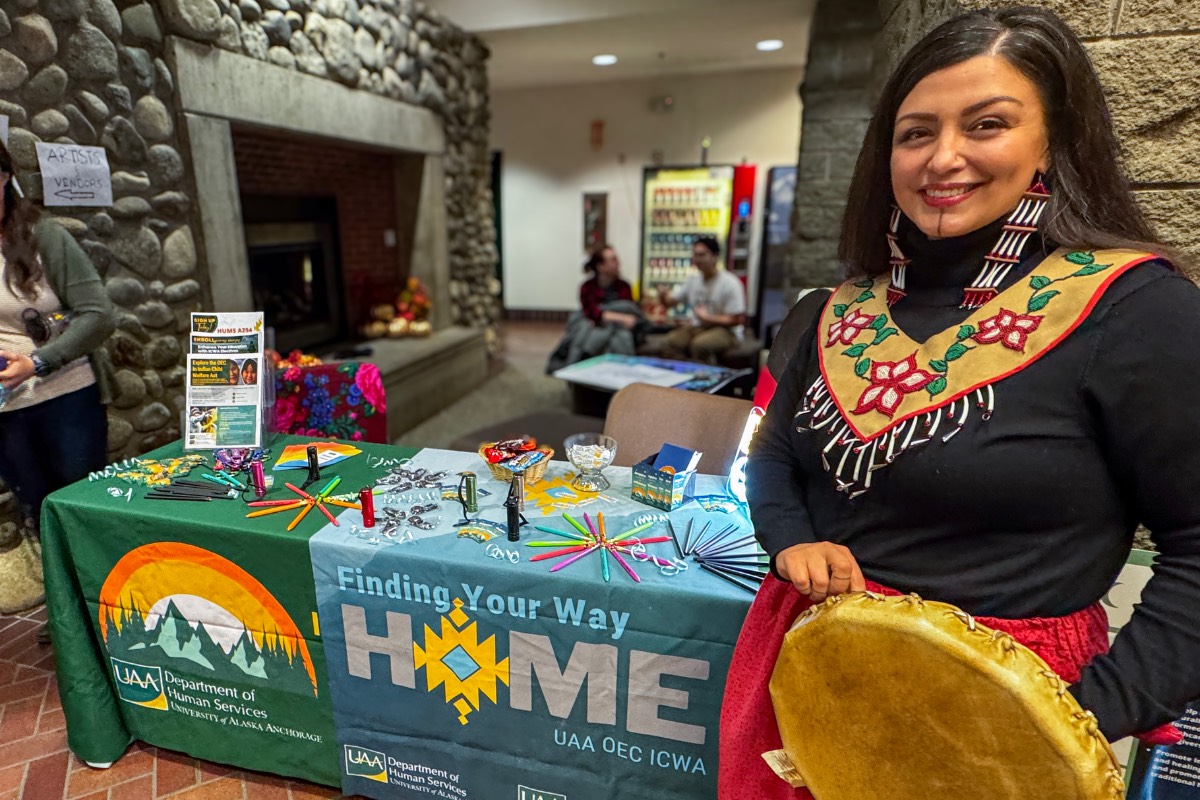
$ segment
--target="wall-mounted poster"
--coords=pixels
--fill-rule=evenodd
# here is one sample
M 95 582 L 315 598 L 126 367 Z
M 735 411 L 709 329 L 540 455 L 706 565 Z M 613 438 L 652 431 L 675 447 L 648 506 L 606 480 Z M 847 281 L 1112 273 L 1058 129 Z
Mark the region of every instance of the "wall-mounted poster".
M 584 222 L 584 253 L 591 253 L 605 245 L 608 240 L 607 233 L 607 215 L 608 193 L 584 193 L 583 198 Z

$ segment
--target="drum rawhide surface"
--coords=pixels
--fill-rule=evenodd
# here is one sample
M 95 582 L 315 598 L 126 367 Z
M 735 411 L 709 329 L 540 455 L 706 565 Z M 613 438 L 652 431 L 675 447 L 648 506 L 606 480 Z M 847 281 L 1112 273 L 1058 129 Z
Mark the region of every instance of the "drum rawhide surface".
M 1062 681 L 1040 657 L 1008 635 L 983 626 L 959 608 L 913 596 L 891 597 L 862 592 L 832 597 L 801 615 L 786 636 L 769 686 L 784 748 L 763 756 L 781 777 L 795 786 L 805 785 L 817 800 L 1117 800 L 1125 795 L 1118 763 L 1091 713 L 1082 709 Z

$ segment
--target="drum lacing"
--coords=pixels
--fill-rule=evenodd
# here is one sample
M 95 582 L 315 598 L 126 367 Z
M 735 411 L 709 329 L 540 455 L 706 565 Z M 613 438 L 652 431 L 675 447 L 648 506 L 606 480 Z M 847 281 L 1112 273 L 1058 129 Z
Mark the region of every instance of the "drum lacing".
M 972 615 L 960 610 L 956 609 L 946 613 L 955 617 L 967 626 L 969 631 L 975 632 L 976 628 L 976 624 Z
M 1001 631 L 992 631 L 991 641 L 1000 645 L 1004 652 L 1009 653 L 1013 652 L 1016 648 L 1016 641 L 1009 635 Z
M 1068 685 L 1063 681 L 1059 675 L 1051 670 L 1043 670 L 1039 673 L 1048 680 L 1052 685 L 1055 691 L 1057 699 L 1060 699 L 1068 693 Z
M 1099 735 L 1098 721 L 1092 712 L 1085 710 L 1072 713 L 1072 718 L 1078 722 L 1083 722 L 1086 732 L 1091 735 Z
M 876 593 L 869 590 L 864 589 L 862 593 L 868 597 L 874 600 L 879 601 L 883 601 L 885 598 L 881 595 Z
M 916 605 L 920 607 L 924 607 L 924 601 L 918 594 L 913 593 L 902 596 L 901 600 L 911 605 Z

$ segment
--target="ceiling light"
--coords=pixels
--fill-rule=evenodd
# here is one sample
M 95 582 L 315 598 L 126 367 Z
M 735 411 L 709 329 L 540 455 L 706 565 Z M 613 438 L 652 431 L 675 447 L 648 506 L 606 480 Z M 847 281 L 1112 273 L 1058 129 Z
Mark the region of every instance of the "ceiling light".
M 617 56 L 610 54 L 602 54 L 593 56 L 592 63 L 597 66 L 610 66 L 618 62 Z
M 770 39 L 757 42 L 756 47 L 757 50 L 766 52 L 780 50 L 783 46 L 783 41 L 776 39 Z

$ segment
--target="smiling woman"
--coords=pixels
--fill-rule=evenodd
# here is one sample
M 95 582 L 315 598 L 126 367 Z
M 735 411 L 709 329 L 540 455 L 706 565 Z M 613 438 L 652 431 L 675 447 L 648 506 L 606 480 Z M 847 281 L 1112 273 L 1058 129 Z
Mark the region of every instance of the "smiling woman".
M 963 235 L 980 228 L 1012 210 L 1030 183 L 1030 175 L 1046 173 L 1049 157 L 1045 113 L 1035 85 L 1003 57 L 985 54 L 925 77 L 903 101 L 898 114 L 891 159 L 891 183 L 895 200 L 902 212 L 928 236 L 939 238 Z
M 760 755 L 781 748 L 774 709 L 793 719 L 841 698 L 822 676 L 795 691 L 812 703 L 786 706 L 790 690 L 772 698 L 767 685 L 785 634 L 808 606 L 848 592 L 912 593 L 954 605 L 1030 648 L 1055 671 L 1108 740 L 1134 735 L 1158 744 L 1180 740 L 1170 723 L 1200 691 L 1200 631 L 1191 623 L 1200 579 L 1200 503 L 1192 454 L 1200 452 L 1200 359 L 1191 321 L 1200 318 L 1200 291 L 1171 268 L 1174 250 L 1158 242 L 1131 195 L 1098 78 L 1080 41 L 1055 14 L 1036 8 L 1014 8 L 960 15 L 930 33 L 904 57 L 882 92 L 851 182 L 839 253 L 851 279 L 838 288 L 793 353 L 750 452 L 746 483 L 754 528 L 774 567 L 749 612 L 732 660 L 721 721 L 719 797 L 812 798 L 772 775 Z M 976 763 L 970 743 L 1008 738 L 1008 733 L 966 734 L 959 720 L 941 717 L 935 691 L 919 714 L 888 716 L 892 703 L 864 709 L 866 719 L 812 721 L 888 735 L 890 765 L 925 765 L 871 794 L 878 799 L 940 795 Z M 1152 530 L 1161 554 L 1138 611 L 1109 648 L 1104 610 L 1099 605 L 1124 563 L 1138 522 Z M 841 675 L 861 674 L 861 657 L 890 663 L 896 674 L 924 669 L 949 692 L 967 691 L 936 668 L 904 662 L 894 647 L 832 665 Z M 858 748 L 868 737 L 850 736 L 838 764 L 878 764 Z M 846 797 L 844 782 L 810 787 L 821 799 Z M 925 753 L 956 754 L 936 775 Z M 1027 764 L 1012 763 L 1015 786 Z

